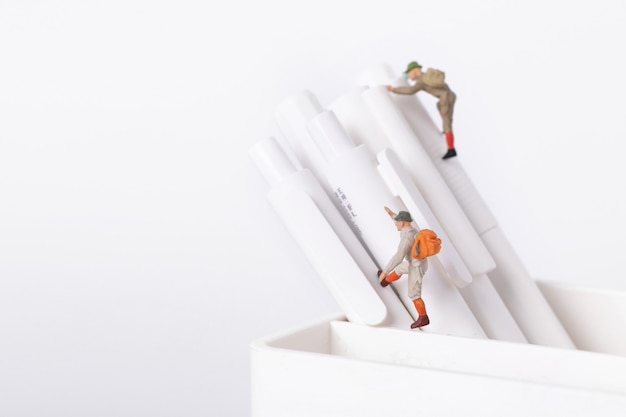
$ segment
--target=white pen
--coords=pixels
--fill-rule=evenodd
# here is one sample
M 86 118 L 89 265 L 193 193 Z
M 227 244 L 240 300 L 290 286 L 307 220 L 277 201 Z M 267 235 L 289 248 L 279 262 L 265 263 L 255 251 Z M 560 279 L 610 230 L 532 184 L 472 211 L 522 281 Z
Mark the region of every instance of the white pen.
M 309 169 L 297 169 L 289 159 L 283 149 L 272 136 L 259 142 L 249 150 L 251 158 L 270 186 L 268 200 L 305 254 L 350 321 L 361 324 L 376 325 L 406 329 L 412 321 L 412 317 L 394 295 L 380 287 L 370 271 L 374 270 L 376 266 L 367 253 L 330 198 Z
M 498 226 L 495 218 L 463 169 L 458 157 L 442 161 L 440 156 L 442 141 L 440 132 L 416 95 L 389 94 L 390 96 L 421 143 L 439 172 L 465 213 L 498 266 L 487 274 L 493 284 L 530 343 L 565 348 L 575 348 L 574 344 L 552 309 L 501 230 Z M 383 88 L 379 83 L 386 71 L 389 80 L 394 79 L 389 70 L 380 68 L 372 71 L 371 82 L 379 88 Z M 397 78 L 388 84 L 396 86 L 409 84 L 403 78 Z M 364 72 L 361 76 L 361 82 L 366 82 L 368 77 Z
M 389 216 L 384 210 L 385 205 L 405 209 L 400 200 L 389 191 L 378 170 L 376 158 L 367 145 L 356 146 L 346 132 L 332 111 L 323 111 L 309 122 L 308 129 L 326 159 L 325 174 L 334 193 L 344 208 L 343 212 L 361 239 L 380 269 L 390 260 L 395 253 L 399 242 L 399 234 Z M 424 300 L 431 319 L 430 324 L 422 329 L 428 332 L 466 337 L 487 338 L 486 334 L 454 284 L 447 276 L 437 257 L 428 258 L 433 267 L 429 268 L 424 277 L 423 286 Z M 417 321 L 417 317 L 413 300 L 407 296 L 408 292 L 407 279 L 401 279 L 390 284 L 397 289 L 399 297 Z
M 323 108 L 314 94 L 307 90 L 303 90 L 287 97 L 278 104 L 275 110 L 274 115 L 279 128 L 286 140 L 290 150 L 292 150 L 298 162 L 304 167 L 310 169 L 321 184 L 327 188 L 326 179 L 323 173 L 325 163 L 325 159 L 320 150 L 312 139 L 311 139 L 306 127 L 308 122 L 315 116 L 323 111 Z

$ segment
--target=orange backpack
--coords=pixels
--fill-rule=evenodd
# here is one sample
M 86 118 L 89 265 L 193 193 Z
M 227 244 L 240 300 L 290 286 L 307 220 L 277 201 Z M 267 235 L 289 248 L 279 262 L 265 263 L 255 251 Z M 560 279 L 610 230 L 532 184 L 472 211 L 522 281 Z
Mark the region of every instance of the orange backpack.
M 441 239 L 437 236 L 435 232 L 429 229 L 421 229 L 418 233 L 412 246 L 411 250 L 412 258 L 421 259 L 438 254 L 441 248 Z

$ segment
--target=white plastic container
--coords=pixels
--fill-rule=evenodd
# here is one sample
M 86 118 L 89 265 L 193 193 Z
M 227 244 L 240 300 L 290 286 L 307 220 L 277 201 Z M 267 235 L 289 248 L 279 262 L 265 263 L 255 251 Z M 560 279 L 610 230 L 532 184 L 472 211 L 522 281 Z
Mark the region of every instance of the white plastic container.
M 255 342 L 252 346 L 252 417 L 349 416 L 477 416 L 626 416 L 626 319 L 626 293 L 593 290 L 540 281 L 539 287 L 579 348 L 575 350 L 518 343 L 430 334 L 426 332 L 367 326 L 348 322 L 339 314 Z

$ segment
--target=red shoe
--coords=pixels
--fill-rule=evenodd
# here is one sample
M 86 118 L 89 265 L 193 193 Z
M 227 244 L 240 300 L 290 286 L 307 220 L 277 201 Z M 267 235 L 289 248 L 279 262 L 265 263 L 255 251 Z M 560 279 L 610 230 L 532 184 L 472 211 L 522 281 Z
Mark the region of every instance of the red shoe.
M 425 326 L 429 324 L 430 323 L 429 319 L 427 315 L 422 315 L 424 316 L 419 316 L 417 320 L 413 323 L 410 325 L 411 329 L 413 329 Z

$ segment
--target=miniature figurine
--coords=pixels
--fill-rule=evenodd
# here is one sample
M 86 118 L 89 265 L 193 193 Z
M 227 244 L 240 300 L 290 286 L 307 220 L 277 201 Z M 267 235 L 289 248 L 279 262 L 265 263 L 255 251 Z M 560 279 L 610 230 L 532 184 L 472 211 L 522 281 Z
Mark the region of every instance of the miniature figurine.
M 395 222 L 397 230 L 400 231 L 401 239 L 396 253 L 382 271 L 378 271 L 379 277 L 379 283 L 384 287 L 399 279 L 402 274 L 408 273 L 408 296 L 412 301 L 418 313 L 418 319 L 409 326 L 413 329 L 428 325 L 430 323 L 429 318 L 426 312 L 425 304 L 421 297 L 422 279 L 428 267 L 428 258 L 418 259 L 412 256 L 412 248 L 415 242 L 418 231 L 411 224 L 413 220 L 409 212 L 405 211 L 401 211 L 397 214 L 392 211 L 388 207 L 384 207 L 385 211 Z
M 445 135 L 448 149 L 442 159 L 447 159 L 457 155 L 454 145 L 454 135 L 452 129 L 452 122 L 454 106 L 456 98 L 456 94 L 451 90 L 445 82 L 445 73 L 439 70 L 430 68 L 425 72 L 421 71 L 422 66 L 415 61 L 409 63 L 403 75 L 416 83 L 411 86 L 393 87 L 387 84 L 387 89 L 391 92 L 399 94 L 414 94 L 423 90 L 439 99 L 437 103 L 437 107 L 441 116 L 443 124 L 443 131 Z

